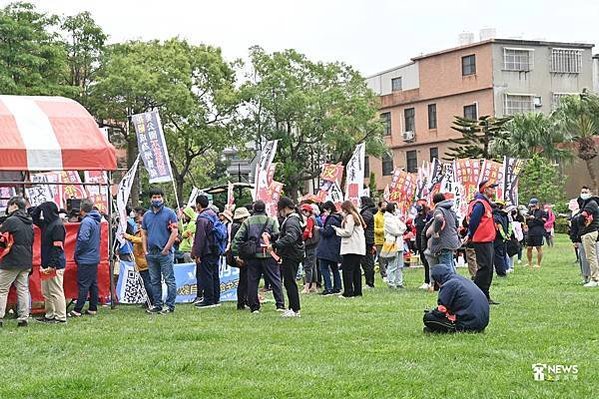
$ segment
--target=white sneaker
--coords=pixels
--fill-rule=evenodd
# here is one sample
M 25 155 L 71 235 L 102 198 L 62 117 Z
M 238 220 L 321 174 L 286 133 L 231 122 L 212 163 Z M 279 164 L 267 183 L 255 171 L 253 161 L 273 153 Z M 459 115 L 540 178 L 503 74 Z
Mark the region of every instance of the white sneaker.
M 287 318 L 296 317 L 300 317 L 299 311 L 298 313 L 297 313 L 290 309 L 288 310 L 282 314 L 282 317 Z
M 423 284 L 419 287 L 419 289 L 424 290 L 428 290 L 429 288 L 429 284 L 425 283 Z
M 254 314 L 260 314 L 260 310 L 255 310 L 250 313 Z
M 283 308 L 278 308 L 277 307 L 276 312 L 280 312 L 283 313 L 287 312 L 287 309 Z
M 599 287 L 599 282 L 593 280 L 584 285 L 584 287 L 589 288 Z

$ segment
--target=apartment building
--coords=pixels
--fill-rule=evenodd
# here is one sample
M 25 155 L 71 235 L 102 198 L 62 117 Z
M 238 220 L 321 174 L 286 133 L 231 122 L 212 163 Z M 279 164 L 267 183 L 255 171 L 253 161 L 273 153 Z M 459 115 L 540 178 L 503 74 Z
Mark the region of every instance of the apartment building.
M 564 95 L 579 93 L 584 89 L 593 89 L 593 66 L 592 45 L 581 43 L 565 43 L 494 38 L 412 58 L 411 62 L 367 78 L 367 83 L 380 97 L 380 116 L 386 123 L 386 141 L 393 155 L 382 159 L 367 159 L 368 171 L 376 173 L 377 189 L 382 190 L 390 181 L 393 168 L 401 167 L 410 172 L 415 172 L 423 160 L 442 159 L 451 146 L 450 139 L 459 137 L 458 133 L 451 129 L 455 115 L 475 119 L 482 115 L 502 116 L 525 112 L 538 112 L 549 113 L 557 106 Z

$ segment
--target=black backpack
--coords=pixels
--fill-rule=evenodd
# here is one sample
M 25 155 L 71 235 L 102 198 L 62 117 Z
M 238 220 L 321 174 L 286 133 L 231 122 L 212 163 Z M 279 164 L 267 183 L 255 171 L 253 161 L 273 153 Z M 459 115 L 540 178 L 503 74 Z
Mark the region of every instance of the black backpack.
M 246 260 L 255 258 L 257 253 L 261 252 L 261 248 L 260 243 L 262 235 L 265 231 L 268 224 L 270 220 L 268 219 L 264 224 L 258 237 L 252 236 L 248 237 L 248 239 L 240 244 L 238 250 L 238 254 L 240 258 Z

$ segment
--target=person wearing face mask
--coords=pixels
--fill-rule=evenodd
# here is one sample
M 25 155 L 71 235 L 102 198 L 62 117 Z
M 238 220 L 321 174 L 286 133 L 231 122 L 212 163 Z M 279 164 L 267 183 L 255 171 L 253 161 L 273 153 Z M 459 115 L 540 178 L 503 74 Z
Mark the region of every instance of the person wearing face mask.
M 32 268 L 33 241 L 34 237 L 32 220 L 26 212 L 26 200 L 20 196 L 14 196 L 7 203 L 7 218 L 0 226 L 0 327 L 2 327 L 10 288 L 13 283 L 17 291 L 18 327 L 27 327 L 30 309 L 29 294 L 29 274 Z
M 81 201 L 80 217 L 82 218 L 77 235 L 74 259 L 77 265 L 78 298 L 74 309 L 69 314 L 70 317 L 81 317 L 83 308 L 89 293 L 89 307 L 85 314 L 92 315 L 96 315 L 98 308 L 98 286 L 97 281 L 98 271 L 98 267 L 100 260 L 100 228 L 101 216 L 97 211 L 93 209 L 93 202 L 87 198 Z
M 150 189 L 151 207 L 144 215 L 142 223 L 142 243 L 148 264 L 151 282 L 153 288 L 154 304 L 147 313 L 174 313 L 177 291 L 173 267 L 174 259 L 174 244 L 178 236 L 178 220 L 174 211 L 164 205 L 164 192 L 159 188 L 155 187 Z M 164 279 L 167 287 L 166 308 L 163 308 L 161 275 Z
M 479 183 L 479 192 L 475 195 L 474 200 L 470 202 L 468 209 L 468 217 L 469 223 L 467 236 L 464 243 L 468 244 L 471 243 L 475 251 L 476 257 L 477 269 L 474 281 L 487 298 L 489 304 L 495 305 L 499 303 L 491 299 L 490 294 L 490 288 L 492 281 L 493 273 L 494 244 L 496 233 L 495 225 L 493 218 L 491 201 L 495 196 L 495 191 L 498 184 L 486 180 Z
M 597 250 L 596 245 L 599 226 L 599 198 L 592 196 L 591 191 L 587 186 L 582 186 L 580 197 L 582 203 L 580 216 L 578 220 L 582 245 L 584 249 L 584 253 L 590 269 L 590 281 L 583 286 L 589 288 L 599 287 L 599 265 L 597 257 Z
M 335 204 L 331 201 L 327 201 L 322 207 L 326 215 L 323 228 L 321 230 L 321 239 L 318 245 L 317 254 L 321 275 L 323 276 L 324 288 L 322 295 L 340 294 L 341 290 L 341 279 L 339 271 L 339 263 L 341 263 L 340 249 L 341 243 L 341 238 L 335 234 L 334 226 L 341 227 L 342 221 L 342 217 L 337 211 Z

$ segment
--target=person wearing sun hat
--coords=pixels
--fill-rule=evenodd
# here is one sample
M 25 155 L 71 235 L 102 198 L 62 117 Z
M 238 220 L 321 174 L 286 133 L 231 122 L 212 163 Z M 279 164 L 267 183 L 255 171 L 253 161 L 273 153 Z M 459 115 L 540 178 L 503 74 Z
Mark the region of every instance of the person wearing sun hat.
M 479 191 L 469 205 L 467 214 L 469 219 L 468 232 L 465 241 L 473 245 L 476 255 L 477 269 L 474 281 L 477 286 L 481 289 L 487 298 L 490 304 L 499 304 L 491 299 L 489 291 L 492 282 L 493 274 L 494 243 L 496 235 L 496 231 L 493 217 L 492 204 L 492 200 L 495 196 L 495 189 L 499 185 L 486 179 L 479 184 Z

